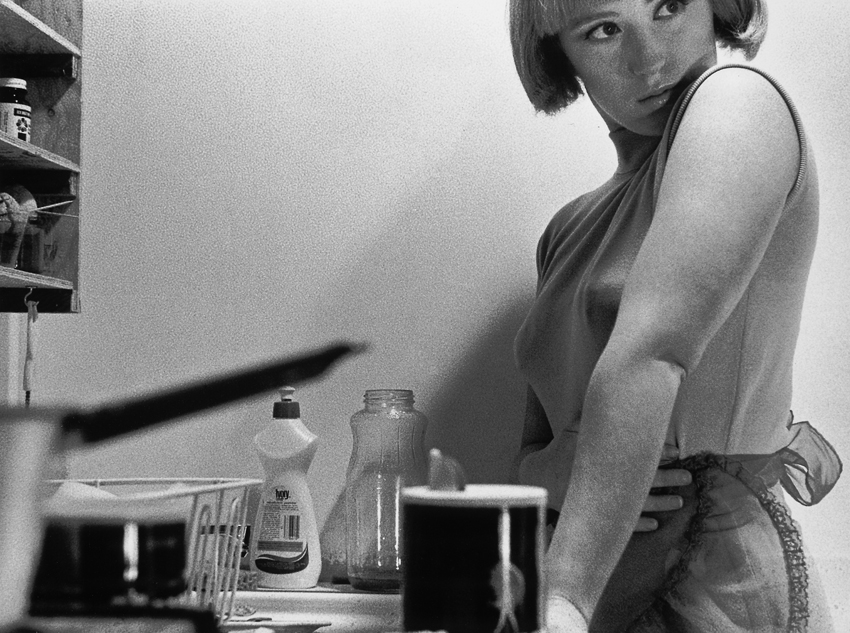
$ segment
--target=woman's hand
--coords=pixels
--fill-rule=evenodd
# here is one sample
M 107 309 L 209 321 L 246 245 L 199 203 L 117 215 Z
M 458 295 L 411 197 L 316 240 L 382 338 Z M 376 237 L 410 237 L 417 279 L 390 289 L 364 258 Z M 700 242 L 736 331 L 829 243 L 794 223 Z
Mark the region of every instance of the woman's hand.
M 522 484 L 546 487 L 549 495 L 548 506 L 559 511 L 562 506 L 572 466 L 578 434 L 574 432 L 562 432 L 544 448 L 529 454 L 524 458 L 519 469 L 519 480 Z M 685 469 L 658 468 L 652 486 L 643 506 L 642 512 L 647 513 L 679 510 L 683 504 L 682 497 L 664 490 L 654 495 L 654 489 L 668 489 L 691 484 L 691 473 Z M 641 514 L 634 532 L 648 532 L 656 530 L 658 526 L 656 519 Z M 674 446 L 665 446 L 662 456 L 662 464 L 678 459 L 678 451 Z
M 560 596 L 550 594 L 547 598 L 546 607 L 546 621 L 543 630 L 547 633 L 587 633 L 588 629 L 588 624 L 581 612 L 568 600 Z
M 658 468 L 649 494 L 643 506 L 642 513 L 653 512 L 674 511 L 683 508 L 683 498 L 675 494 L 669 494 L 665 490 L 663 494 L 652 492 L 656 489 L 680 487 L 690 484 L 692 479 L 690 472 L 684 469 Z M 634 532 L 647 532 L 657 530 L 658 524 L 655 519 L 641 514 Z M 662 462 L 672 461 L 678 458 L 678 451 L 675 447 L 665 446 Z

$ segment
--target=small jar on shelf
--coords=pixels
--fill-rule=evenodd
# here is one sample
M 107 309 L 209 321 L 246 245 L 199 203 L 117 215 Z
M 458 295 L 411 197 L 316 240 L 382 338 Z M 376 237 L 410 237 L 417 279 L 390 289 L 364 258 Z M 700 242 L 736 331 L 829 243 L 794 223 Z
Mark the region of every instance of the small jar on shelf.
M 0 78 L 0 131 L 25 142 L 30 142 L 31 134 L 31 121 L 32 109 L 28 100 L 27 83 L 24 79 L 16 78 Z

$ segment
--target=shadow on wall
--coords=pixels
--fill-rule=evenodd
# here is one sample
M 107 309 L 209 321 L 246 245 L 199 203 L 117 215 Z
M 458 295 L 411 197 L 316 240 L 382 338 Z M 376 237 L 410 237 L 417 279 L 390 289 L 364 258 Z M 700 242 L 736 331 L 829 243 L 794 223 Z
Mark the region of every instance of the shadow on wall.
M 460 358 L 451 382 L 440 387 L 432 398 L 435 404 L 428 409 L 429 424 L 425 441 L 426 451 L 434 446 L 460 461 L 470 483 L 508 483 L 511 463 L 519 444 L 525 405 L 525 384 L 515 366 L 513 352 L 513 339 L 527 312 L 531 297 L 521 297 L 502 309 L 487 325 L 481 338 L 475 341 L 466 355 Z M 345 493 L 344 489 L 330 511 L 321 532 L 322 582 L 345 581 Z
M 527 313 L 531 296 L 527 301 L 516 301 L 502 310 L 490 324 L 483 336 L 475 342 L 467 355 L 460 359 L 458 366 L 452 373 L 454 379 L 440 388 L 433 398 L 434 403 L 429 409 L 429 428 L 426 434 L 426 447 L 435 447 L 457 459 L 466 471 L 468 481 L 474 483 L 508 483 L 511 463 L 519 444 L 525 407 L 525 383 L 515 366 L 513 344 L 516 333 Z

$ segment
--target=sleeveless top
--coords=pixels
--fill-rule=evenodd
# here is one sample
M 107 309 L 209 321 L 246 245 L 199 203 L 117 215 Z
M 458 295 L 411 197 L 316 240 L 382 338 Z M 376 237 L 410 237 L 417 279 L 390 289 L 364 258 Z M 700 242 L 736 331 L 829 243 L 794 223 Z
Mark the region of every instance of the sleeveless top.
M 816 240 L 818 208 L 817 172 L 798 112 L 783 89 L 767 74 L 750 66 L 732 64 L 710 68 L 679 97 L 661 137 L 640 136 L 620 127 L 609 134 L 618 152 L 618 171 L 602 186 L 572 201 L 556 213 L 540 239 L 537 254 L 538 284 L 536 297 L 514 341 L 517 366 L 540 401 L 554 435 L 565 429 L 578 432 L 584 397 L 592 371 L 613 329 L 625 281 L 652 220 L 668 154 L 685 109 L 698 88 L 710 75 L 729 67 L 746 68 L 765 76 L 783 97 L 793 118 L 799 138 L 800 162 L 796 181 L 787 196 L 782 215 L 763 258 L 739 303 L 708 345 L 699 363 L 680 385 L 666 442 L 678 447 L 681 458 L 697 454 L 769 454 L 793 445 L 806 455 L 805 474 L 818 471 L 820 481 L 807 481 L 794 497 L 811 504 L 828 492 L 840 472 L 838 457 L 821 437 L 811 438 L 813 429 L 792 423 L 790 414 L 792 366 L 808 273 Z M 813 495 L 806 487 L 819 488 Z

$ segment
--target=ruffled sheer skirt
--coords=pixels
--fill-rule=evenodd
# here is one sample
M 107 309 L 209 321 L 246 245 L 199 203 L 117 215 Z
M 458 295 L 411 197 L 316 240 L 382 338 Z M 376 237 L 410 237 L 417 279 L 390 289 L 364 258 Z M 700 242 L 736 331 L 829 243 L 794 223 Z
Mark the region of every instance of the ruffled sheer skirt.
M 811 561 L 806 553 L 799 528 L 793 520 L 777 486 L 766 487 L 760 479 L 752 478 L 740 461 L 705 454 L 680 464 L 694 473 L 699 505 L 679 549 L 673 549 L 675 561 L 669 569 L 662 595 L 626 630 L 630 633 L 671 632 L 684 633 L 753 633 L 757 632 L 826 633 L 832 631 L 828 610 Z
M 693 472 L 693 484 L 670 491 L 683 496 L 685 504 L 681 511 L 652 514 L 660 524 L 655 532 L 634 534 L 595 612 L 590 629 L 592 633 L 831 633 L 832 629 L 828 606 L 799 531 L 783 499 L 782 489 L 803 505 L 816 504 L 834 485 L 841 473 L 841 463 L 833 448 L 806 422 L 792 425 L 794 441 L 776 453 L 768 455 L 729 455 L 699 454 L 668 465 Z

